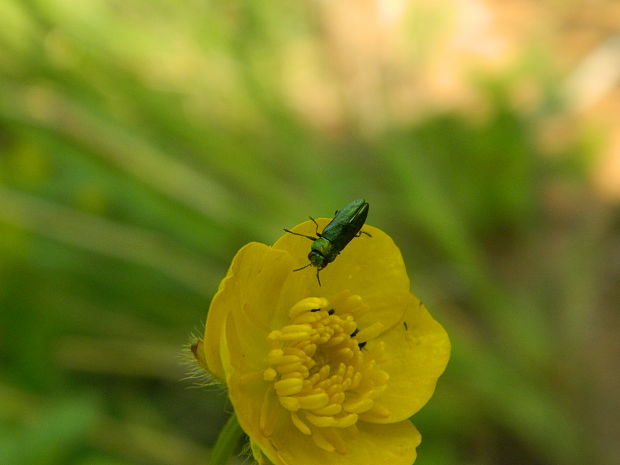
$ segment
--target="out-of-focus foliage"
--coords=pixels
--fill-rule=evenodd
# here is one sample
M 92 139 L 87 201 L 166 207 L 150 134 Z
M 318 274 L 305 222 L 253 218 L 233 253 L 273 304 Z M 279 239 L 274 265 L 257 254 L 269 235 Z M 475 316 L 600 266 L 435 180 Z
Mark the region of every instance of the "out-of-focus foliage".
M 454 356 L 432 402 L 414 420 L 423 434 L 418 465 L 484 464 L 618 464 L 614 419 L 618 411 L 617 338 L 620 279 L 618 195 L 620 128 L 616 65 L 620 48 L 610 26 L 620 13 L 613 1 L 603 1 L 579 23 L 585 2 L 380 1 L 308 2 L 113 0 L 5 0 L 0 3 L 0 462 L 4 465 L 203 464 L 228 411 L 223 392 L 195 388 L 201 381 L 188 380 L 183 348 L 201 328 L 210 300 L 235 250 L 248 241 L 274 242 L 284 228 L 311 216 L 326 216 L 351 199 L 365 197 L 372 205 L 368 222 L 392 234 L 402 249 L 417 293 L 452 335 Z

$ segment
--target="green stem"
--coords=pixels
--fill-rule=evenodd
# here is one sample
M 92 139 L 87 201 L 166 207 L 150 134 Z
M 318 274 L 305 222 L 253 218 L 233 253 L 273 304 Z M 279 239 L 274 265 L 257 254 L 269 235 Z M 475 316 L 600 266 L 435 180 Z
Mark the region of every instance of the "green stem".
M 209 465 L 226 465 L 230 457 L 234 451 L 243 433 L 235 414 L 233 413 L 225 424 L 218 437 L 210 458 Z

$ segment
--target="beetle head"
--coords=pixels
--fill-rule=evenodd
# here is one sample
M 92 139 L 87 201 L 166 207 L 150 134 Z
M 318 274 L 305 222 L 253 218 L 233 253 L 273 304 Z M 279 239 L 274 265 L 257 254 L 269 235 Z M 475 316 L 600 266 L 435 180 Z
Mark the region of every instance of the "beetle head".
M 309 259 L 312 265 L 320 269 L 324 268 L 328 263 L 325 257 L 319 252 L 315 250 L 311 250 L 311 251 L 308 255 L 308 259 Z

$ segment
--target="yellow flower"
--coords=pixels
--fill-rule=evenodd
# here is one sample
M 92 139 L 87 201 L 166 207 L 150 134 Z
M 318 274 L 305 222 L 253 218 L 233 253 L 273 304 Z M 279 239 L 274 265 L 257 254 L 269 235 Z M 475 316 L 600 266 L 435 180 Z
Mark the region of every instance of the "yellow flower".
M 313 268 L 292 272 L 307 263 L 310 241 L 287 233 L 271 247 L 258 243 L 247 244 L 236 255 L 210 306 L 203 340 L 198 342 L 196 354 L 203 367 L 226 384 L 240 425 L 249 437 L 255 458 L 260 464 L 293 465 L 356 465 L 373 464 L 410 465 L 415 459 L 421 436 L 408 419 L 428 401 L 449 358 L 450 341 L 442 326 L 433 319 L 419 299 L 410 292 L 410 282 L 399 250 L 388 235 L 376 228 L 367 225 L 363 228 L 373 236 L 353 239 L 336 260 L 321 272 L 322 287 L 318 285 Z M 293 232 L 313 235 L 316 227 L 309 221 L 294 227 Z M 329 219 L 318 219 L 319 227 L 323 229 Z

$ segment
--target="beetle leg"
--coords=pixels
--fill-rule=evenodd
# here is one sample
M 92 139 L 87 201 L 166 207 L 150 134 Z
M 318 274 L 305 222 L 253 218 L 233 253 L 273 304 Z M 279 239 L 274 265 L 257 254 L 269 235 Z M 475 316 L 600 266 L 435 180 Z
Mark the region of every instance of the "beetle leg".
M 319 286 L 321 286 L 321 284 L 319 276 L 320 268 L 317 268 L 317 270 L 316 275 Z
M 371 237 L 373 236 L 369 233 L 364 231 L 359 231 L 355 236 L 355 237 L 359 237 L 363 234 L 368 235 L 366 236 Z
M 319 227 L 317 222 L 316 221 L 313 217 L 309 216 L 309 219 L 315 224 L 316 228 L 315 233 L 317 236 L 318 237 L 322 237 L 320 233 L 318 231 L 318 227 Z
M 312 241 L 314 241 L 318 239 L 318 238 L 294 232 L 291 231 L 287 229 L 282 229 L 286 232 L 291 234 L 296 235 L 307 238 L 308 239 Z

